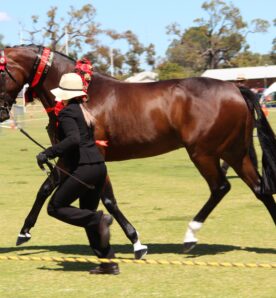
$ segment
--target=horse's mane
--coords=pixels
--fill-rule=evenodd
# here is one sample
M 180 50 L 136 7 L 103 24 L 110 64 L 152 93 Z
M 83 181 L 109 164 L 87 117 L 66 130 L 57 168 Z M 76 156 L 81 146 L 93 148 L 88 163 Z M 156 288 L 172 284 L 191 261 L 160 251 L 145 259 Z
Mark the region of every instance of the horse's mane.
M 109 75 L 105 74 L 99 72 L 94 70 L 93 72 L 95 76 L 96 76 L 110 80 L 119 81 L 120 83 L 120 80 Z
M 5 48 L 18 48 L 22 47 L 25 48 L 37 48 L 39 49 L 45 46 L 41 45 L 33 44 L 19 44 L 21 45 L 8 46 Z M 113 77 L 106 74 L 101 73 L 96 70 L 94 70 L 94 75 L 101 77 L 104 77 L 106 79 L 119 81 L 121 81 Z M 64 57 L 75 63 L 76 63 L 76 60 L 73 58 L 61 52 L 55 50 L 54 53 L 55 53 Z
M 21 45 L 8 46 L 5 48 L 18 48 L 22 47 L 29 48 L 33 47 L 37 48 L 41 49 L 40 48 L 44 47 L 43 45 L 31 44 L 19 44 Z M 65 54 L 61 52 L 55 50 L 54 53 L 56 53 L 64 57 L 65 57 L 74 62 L 76 62 L 76 60 Z

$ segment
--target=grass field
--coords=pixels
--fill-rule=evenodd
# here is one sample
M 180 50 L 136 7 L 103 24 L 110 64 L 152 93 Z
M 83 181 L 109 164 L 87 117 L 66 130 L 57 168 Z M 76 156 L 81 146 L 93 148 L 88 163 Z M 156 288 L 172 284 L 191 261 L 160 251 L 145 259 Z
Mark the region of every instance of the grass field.
M 244 184 L 237 178 L 231 169 L 228 174 L 232 189 L 207 220 L 199 234 L 199 245 L 188 255 L 181 254 L 183 236 L 189 222 L 206 201 L 209 194 L 207 185 L 197 172 L 184 150 L 178 150 L 168 154 L 152 158 L 112 163 L 108 163 L 109 172 L 120 208 L 140 233 L 142 242 L 149 246 L 149 253 L 146 259 L 177 261 L 231 262 L 254 263 L 276 263 L 276 246 L 275 227 L 267 211 Z M 256 268 L 248 268 L 169 265 L 120 264 L 121 274 L 117 276 L 90 276 L 87 271 L 95 265 L 83 263 L 2 260 L 0 264 L 0 297 L 36 297 L 66 297 L 70 298 L 97 297 L 263 297 L 271 298 L 276 296 L 276 269 Z M 41 150 L 17 130 L 0 128 L 0 176 L 0 225 L 1 229 L 0 246 L 0 256 L 61 256 L 66 257 L 91 256 L 84 232 L 79 228 L 67 225 L 48 216 L 44 205 L 36 226 L 32 230 L 32 240 L 22 246 L 16 247 L 15 242 L 23 222 L 31 207 L 38 189 L 46 175 L 36 166 L 35 156 Z M 45 113 L 39 109 L 35 111 L 30 107 L 21 124 L 31 135 L 45 146 L 50 145 L 44 128 L 47 122 Z M 112 242 L 118 258 L 133 258 L 132 247 L 116 222 L 112 226 Z M 271 111 L 268 119 L 276 132 L 276 112 Z M 259 152 L 258 142 L 256 146 Z

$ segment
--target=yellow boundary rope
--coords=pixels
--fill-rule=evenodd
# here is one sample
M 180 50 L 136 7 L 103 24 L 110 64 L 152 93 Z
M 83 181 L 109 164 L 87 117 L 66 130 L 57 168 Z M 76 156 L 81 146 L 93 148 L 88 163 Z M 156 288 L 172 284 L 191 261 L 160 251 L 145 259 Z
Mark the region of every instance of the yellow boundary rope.
M 0 256 L 0 261 L 8 260 L 25 261 L 37 261 L 60 262 L 85 263 L 94 263 L 98 264 L 102 262 L 103 263 L 110 263 L 112 262 L 120 264 L 124 263 L 127 264 L 147 264 L 170 265 L 198 266 L 205 267 L 224 267 L 231 268 L 229 267 L 244 268 L 260 268 L 271 269 L 276 268 L 276 263 L 249 263 L 233 262 L 235 263 L 227 262 L 216 262 L 194 261 L 177 261 L 159 260 L 147 259 L 149 260 L 121 259 L 103 259 L 95 258 L 73 257 L 40 257 L 18 256 Z

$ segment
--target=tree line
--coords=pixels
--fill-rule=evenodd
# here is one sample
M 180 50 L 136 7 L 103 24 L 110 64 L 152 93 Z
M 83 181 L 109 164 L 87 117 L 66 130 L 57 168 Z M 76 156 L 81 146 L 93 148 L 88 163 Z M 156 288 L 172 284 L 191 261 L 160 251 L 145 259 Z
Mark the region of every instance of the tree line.
M 252 53 L 246 39 L 249 34 L 265 33 L 270 26 L 276 26 L 276 18 L 271 25 L 267 20 L 255 19 L 249 23 L 245 22 L 238 7 L 234 6 L 232 3 L 228 4 L 222 0 L 210 0 L 203 3 L 201 7 L 206 13 L 207 18 L 199 18 L 194 20 L 194 26 L 182 29 L 179 24 L 175 23 L 167 25 L 167 34 L 173 38 L 167 49 L 165 57 L 157 60 L 154 44 L 143 45 L 136 34 L 130 30 L 121 33 L 111 29 L 105 29 L 95 21 L 96 9 L 92 4 L 86 4 L 78 10 L 71 6 L 65 18 L 58 18 L 58 7 L 51 7 L 47 13 L 47 21 L 42 25 L 38 16 L 32 16 L 32 28 L 24 28 L 26 37 L 24 43 L 44 44 L 54 50 L 68 53 L 72 58 L 79 58 L 80 54 L 89 58 L 97 70 L 104 73 L 111 74 L 120 79 L 143 70 L 142 66 L 146 65 L 158 73 L 160 79 L 164 79 L 197 76 L 207 69 L 267 65 L 276 64 L 276 38 L 272 41 L 271 48 L 267 54 Z M 126 50 L 111 45 L 119 44 L 125 43 Z M 3 42 L 3 36 L 0 35 L 0 46 L 4 46 Z M 108 45 L 104 44 L 102 40 L 109 40 Z

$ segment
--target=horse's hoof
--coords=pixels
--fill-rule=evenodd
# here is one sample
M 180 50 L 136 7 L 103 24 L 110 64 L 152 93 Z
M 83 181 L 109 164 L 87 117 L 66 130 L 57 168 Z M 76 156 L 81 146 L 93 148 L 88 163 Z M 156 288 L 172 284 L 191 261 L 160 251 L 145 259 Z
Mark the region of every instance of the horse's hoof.
M 147 254 L 148 248 L 147 246 L 143 245 L 143 248 L 140 249 L 136 251 L 134 251 L 135 259 L 141 259 Z
M 16 243 L 16 246 L 18 246 L 30 240 L 31 238 L 31 234 L 27 233 L 21 234 L 21 232 L 18 236 Z
M 189 252 L 196 246 L 197 242 L 185 242 L 183 245 L 183 253 L 187 253 Z

